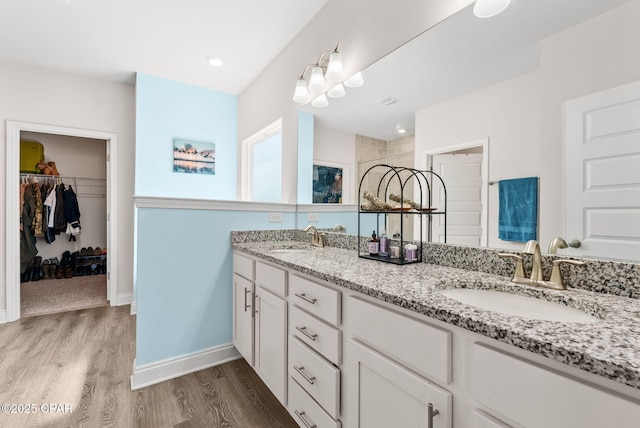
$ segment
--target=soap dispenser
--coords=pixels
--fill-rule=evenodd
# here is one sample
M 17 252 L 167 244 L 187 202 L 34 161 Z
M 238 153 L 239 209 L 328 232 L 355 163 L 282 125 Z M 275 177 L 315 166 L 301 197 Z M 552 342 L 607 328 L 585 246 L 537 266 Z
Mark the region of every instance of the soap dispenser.
M 369 242 L 369 251 L 370 255 L 375 256 L 379 255 L 379 241 L 374 230 L 372 233 L 372 238 Z
M 382 230 L 379 239 L 379 255 L 382 257 L 388 257 L 389 255 L 389 245 L 388 238 L 386 234 L 385 230 Z

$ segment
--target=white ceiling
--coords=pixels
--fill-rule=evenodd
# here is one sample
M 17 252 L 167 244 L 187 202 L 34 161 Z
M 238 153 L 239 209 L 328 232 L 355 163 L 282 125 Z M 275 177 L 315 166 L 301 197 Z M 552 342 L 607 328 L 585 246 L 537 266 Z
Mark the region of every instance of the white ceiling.
M 467 7 L 370 66 L 363 73 L 365 84 L 362 88 L 348 89 L 346 96 L 340 99 L 329 99 L 329 107 L 322 109 L 306 106 L 303 110 L 314 113 L 318 124 L 333 129 L 388 141 L 398 138 L 397 125 L 407 129 L 407 135 L 414 134 L 415 112 L 437 104 L 539 68 L 539 44 L 542 39 L 630 1 L 622 0 L 514 0 L 504 12 L 492 18 L 480 19 L 473 15 L 471 6 Z M 397 103 L 389 106 L 378 103 L 379 99 L 389 96 L 398 99 Z
M 0 0 L 0 59 L 108 80 L 133 83 L 136 71 L 193 84 L 233 94 L 239 94 L 285 47 L 329 0 L 31 0 Z M 214 68 L 206 61 L 209 56 L 218 57 L 224 62 L 222 67 Z

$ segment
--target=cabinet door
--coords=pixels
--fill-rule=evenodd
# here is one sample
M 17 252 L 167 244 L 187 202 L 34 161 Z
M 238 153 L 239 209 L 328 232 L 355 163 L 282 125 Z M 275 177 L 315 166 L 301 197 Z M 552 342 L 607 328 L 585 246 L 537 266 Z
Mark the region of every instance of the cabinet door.
M 353 374 L 349 376 L 354 385 L 351 391 L 357 391 L 357 427 L 376 428 L 401 427 L 406 428 L 417 427 L 452 428 L 452 399 L 451 394 L 412 372 L 395 362 L 354 340 L 349 340 L 349 369 Z M 433 424 L 429 425 L 429 407 L 430 403 L 435 414 L 432 418 Z
M 255 361 L 254 368 L 256 372 L 279 400 L 286 405 L 287 354 L 287 301 L 273 294 L 260 286 L 256 286 L 255 301 Z
M 254 343 L 254 328 L 253 305 L 253 293 L 254 283 L 234 273 L 233 301 L 234 299 L 233 324 L 233 343 L 236 348 L 249 364 L 253 366 L 254 362 L 254 355 L 253 351 Z

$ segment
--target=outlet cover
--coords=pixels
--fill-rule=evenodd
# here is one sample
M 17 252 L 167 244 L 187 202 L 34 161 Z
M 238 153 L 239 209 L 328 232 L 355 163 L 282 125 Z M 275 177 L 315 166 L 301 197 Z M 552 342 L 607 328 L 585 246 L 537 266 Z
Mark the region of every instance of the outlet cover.
M 307 217 L 307 221 L 310 222 L 317 222 L 319 221 L 319 217 L 317 213 L 308 213 Z
M 269 222 L 272 223 L 278 223 L 282 222 L 282 213 L 269 213 Z

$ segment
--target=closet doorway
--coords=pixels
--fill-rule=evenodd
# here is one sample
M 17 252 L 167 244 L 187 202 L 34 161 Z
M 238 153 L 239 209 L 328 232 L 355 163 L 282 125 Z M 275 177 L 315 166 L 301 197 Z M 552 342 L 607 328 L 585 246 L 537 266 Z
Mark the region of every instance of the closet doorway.
M 44 290 L 59 298 L 61 310 L 76 310 L 68 299 L 76 292 L 77 304 L 81 306 L 86 303 L 87 307 L 109 301 L 112 306 L 117 303 L 117 287 L 115 282 L 116 262 L 115 227 L 110 221 L 110 213 L 115 211 L 115 152 L 117 141 L 115 134 L 97 131 L 7 121 L 7 134 L 6 206 L 7 210 L 6 237 L 7 275 L 6 279 L 7 309 L 7 321 L 13 321 L 29 314 L 25 308 L 25 314 L 21 314 L 21 304 L 30 311 L 32 307 L 23 305 L 33 299 L 36 306 L 38 299 L 24 291 L 36 292 Z M 74 266 L 68 268 L 55 279 L 50 277 L 54 268 L 48 268 L 48 279 L 33 282 L 25 281 L 20 264 L 20 236 L 19 232 L 20 214 L 20 186 L 22 181 L 37 181 L 41 184 L 50 180 L 70 185 L 77 197 L 81 215 L 80 222 L 82 229 L 75 241 L 69 241 L 70 235 L 63 232 L 49 245 L 44 238 L 37 238 L 36 243 L 41 262 L 57 258 L 60 264 L 64 255 L 76 254 Z M 45 161 L 55 161 L 61 178 L 55 179 L 20 172 L 20 140 L 41 141 L 45 147 Z M 96 255 L 96 247 L 107 248 L 107 254 Z M 51 286 L 40 288 L 40 281 Z M 89 258 L 89 247 L 91 247 L 93 258 Z M 21 289 L 25 300 L 21 302 Z M 35 312 L 43 309 L 35 307 Z M 91 287 L 93 293 L 87 293 Z

